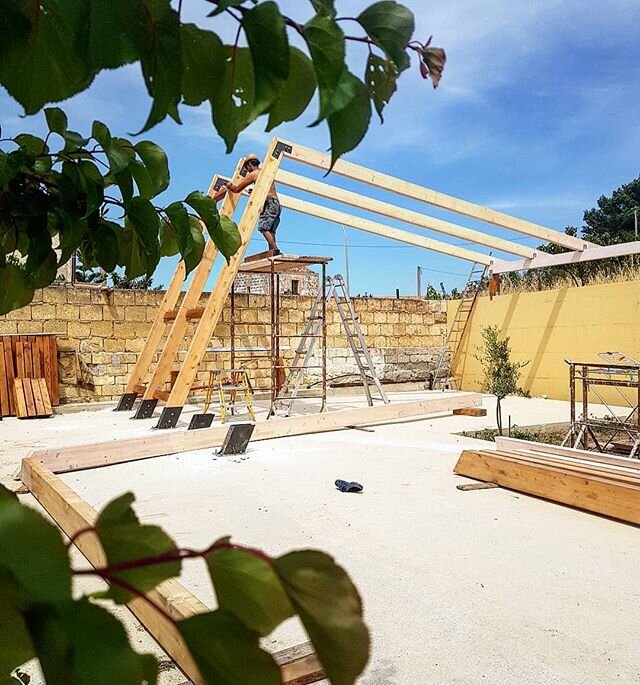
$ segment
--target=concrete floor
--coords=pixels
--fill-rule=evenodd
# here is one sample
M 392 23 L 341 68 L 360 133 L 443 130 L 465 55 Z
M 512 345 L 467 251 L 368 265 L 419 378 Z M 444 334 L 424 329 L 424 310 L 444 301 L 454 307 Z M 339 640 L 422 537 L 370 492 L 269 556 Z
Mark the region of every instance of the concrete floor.
M 452 469 L 462 446 L 483 444 L 450 433 L 493 425 L 492 410 L 486 419 L 446 416 L 375 427 L 373 434 L 355 430 L 253 443 L 245 458 L 216 458 L 211 449 L 63 475 L 63 479 L 96 508 L 130 488 L 137 494 L 136 508 L 143 521 L 164 526 L 181 545 L 202 546 L 225 534 L 276 555 L 294 548 L 315 547 L 329 552 L 347 569 L 361 592 L 372 637 L 372 659 L 360 682 L 364 685 L 480 684 L 593 685 L 640 682 L 640 654 L 636 620 L 640 589 L 634 577 L 640 562 L 637 528 L 502 489 L 460 492 L 454 486 L 467 480 L 454 476 Z M 127 435 L 149 428 L 103 410 L 34 422 L 2 421 L 2 472 L 7 475 L 34 443 L 90 442 L 113 435 L 114 426 Z M 568 403 L 509 397 L 505 409 L 519 425 L 555 422 L 568 418 Z M 204 602 L 215 606 L 204 566 L 193 562 L 183 572 L 182 582 Z M 291 620 L 266 641 L 269 649 L 285 648 L 305 639 L 300 627 Z M 360 496 L 340 493 L 332 486 L 336 477 L 361 481 L 366 488 Z M 129 617 L 126 624 L 140 649 L 150 650 L 154 643 Z M 185 679 L 170 666 L 163 674 L 163 683 L 181 683 Z M 360 398 L 339 400 L 359 404 Z

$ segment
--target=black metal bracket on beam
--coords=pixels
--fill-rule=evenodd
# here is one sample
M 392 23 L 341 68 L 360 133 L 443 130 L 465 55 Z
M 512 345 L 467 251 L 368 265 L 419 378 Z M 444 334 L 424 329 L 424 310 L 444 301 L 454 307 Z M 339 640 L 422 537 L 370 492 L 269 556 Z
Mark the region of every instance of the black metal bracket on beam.
M 135 419 L 147 419 L 152 417 L 154 412 L 157 405 L 158 399 L 148 399 L 146 400 L 142 400 L 135 414 L 132 418 Z
M 255 428 L 255 423 L 238 423 L 230 426 L 222 445 L 216 454 L 223 455 L 235 455 L 245 453 L 249 442 Z
M 292 153 L 292 146 L 281 141 L 278 141 L 275 146 L 272 156 L 277 159 L 284 153 L 288 154 Z
M 187 430 L 193 430 L 212 427 L 211 426 L 214 418 L 214 414 L 203 413 L 205 414 L 194 414 L 192 417 Z
M 175 428 L 182 411 L 183 407 L 165 407 L 155 428 L 160 429 Z
M 132 410 L 138 395 L 135 391 L 131 393 L 124 393 L 121 397 L 117 405 L 113 411 L 128 411 Z
M 214 185 L 214 191 L 218 191 L 221 188 L 229 183 L 229 181 L 230 180 L 219 177 L 216 181 Z

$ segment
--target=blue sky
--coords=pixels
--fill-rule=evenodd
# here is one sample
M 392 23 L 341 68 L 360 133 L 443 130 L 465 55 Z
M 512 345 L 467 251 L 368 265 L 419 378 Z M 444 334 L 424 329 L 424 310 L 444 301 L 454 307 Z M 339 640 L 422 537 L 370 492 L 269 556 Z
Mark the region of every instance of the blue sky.
M 418 39 L 434 34 L 433 44 L 444 47 L 449 55 L 445 75 L 437 91 L 420 78 L 416 65 L 400 78 L 398 91 L 387 109 L 383 127 L 375 119 L 363 144 L 346 159 L 410 181 L 558 229 L 580 224 L 583 210 L 594 205 L 599 196 L 638 176 L 640 163 L 640 37 L 640 3 L 636 0 L 536 0 L 535 4 L 505 0 L 459 0 L 447 3 L 404 0 L 416 15 Z M 161 199 L 167 203 L 197 188 L 205 191 L 214 172 L 230 174 L 238 157 L 248 152 L 264 153 L 272 136 L 264 133 L 261 119 L 242 135 L 232 155 L 227 155 L 211 124 L 209 109 L 183 108 L 183 126 L 168 120 L 143 136 L 163 146 L 169 155 L 172 183 Z M 352 293 L 415 294 L 417 265 L 425 268 L 423 280 L 449 288 L 462 285 L 470 267 L 469 263 L 347 229 Z M 72 128 L 85 133 L 95 117 L 102 120 L 121 136 L 141 128 L 150 105 L 137 66 L 100 74 L 89 91 L 64 103 Z M 284 211 L 278 241 L 286 253 L 334 256 L 331 272 L 344 272 L 343 232 L 338 226 Z M 306 128 L 316 114 L 315 103 L 300 121 L 279 127 L 277 135 L 317 149 L 328 148 L 326 127 Z M 26 131 L 42 132 L 43 116 L 20 118 L 21 108 L 0 90 L 0 121 L 4 135 Z M 473 228 L 482 227 L 471 220 L 335 178 L 330 182 Z M 186 3 L 188 18 L 228 36 L 233 27 L 224 20 L 204 18 L 209 5 L 201 0 Z M 303 20 L 310 14 L 310 3 L 287 0 L 279 2 L 284 12 Z M 354 15 L 371 3 L 367 0 L 336 0 L 340 15 Z M 175 267 L 175 261 L 163 260 L 154 279 L 166 285 Z M 482 225 L 485 231 L 535 246 L 537 240 Z M 351 50 L 351 66 L 361 73 L 366 55 L 357 48 Z M 285 168 L 320 178 L 311 170 L 288 162 Z M 262 251 L 264 243 L 257 234 L 248 252 Z M 458 245 L 462 241 L 431 233 L 435 237 Z M 480 252 L 486 248 L 466 244 Z

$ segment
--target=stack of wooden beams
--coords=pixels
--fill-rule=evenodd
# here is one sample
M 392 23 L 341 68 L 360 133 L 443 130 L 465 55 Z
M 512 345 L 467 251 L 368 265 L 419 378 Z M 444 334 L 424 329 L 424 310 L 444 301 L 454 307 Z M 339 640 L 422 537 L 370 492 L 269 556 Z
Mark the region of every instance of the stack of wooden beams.
M 24 382 L 15 383 L 19 379 L 43 379 L 44 383 L 27 381 L 27 393 L 20 398 L 25 400 L 24 408 L 27 412 L 26 396 L 31 389 L 35 413 L 28 416 L 47 415 L 51 405 L 55 406 L 59 404 L 59 386 L 57 356 L 57 341 L 55 335 L 43 334 L 45 335 L 8 335 L 0 336 L 0 416 L 20 415 L 23 405 L 18 402 L 17 392 L 25 386 Z M 37 394 L 43 401 L 39 412 L 35 400 Z M 46 391 L 47 397 L 46 403 L 42 396 Z
M 496 441 L 496 450 L 464 450 L 453 471 L 457 474 L 482 481 L 495 483 L 501 486 L 631 523 L 640 524 L 640 460 L 563 447 L 508 438 L 498 437 Z

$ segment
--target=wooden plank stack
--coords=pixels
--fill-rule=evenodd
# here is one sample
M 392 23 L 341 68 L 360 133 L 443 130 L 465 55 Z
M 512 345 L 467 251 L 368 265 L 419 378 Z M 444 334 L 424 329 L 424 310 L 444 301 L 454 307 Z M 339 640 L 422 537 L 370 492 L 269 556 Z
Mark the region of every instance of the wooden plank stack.
M 8 335 L 0 336 L 0 416 L 21 416 L 24 408 L 27 412 L 26 416 L 47 416 L 52 414 L 52 406 L 59 405 L 59 386 L 57 356 L 57 341 L 55 335 Z M 37 382 L 19 382 L 27 379 L 35 380 Z M 37 396 L 40 402 L 35 402 Z M 29 413 L 32 407 L 34 413 Z M 43 379 L 41 384 L 38 379 Z
M 495 483 L 501 486 L 631 523 L 640 525 L 640 460 L 545 444 L 507 438 L 496 438 L 496 450 L 464 450 L 454 469 L 455 473 L 482 481 Z

